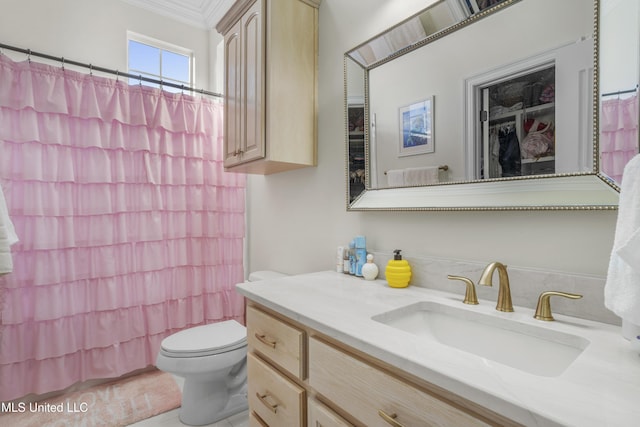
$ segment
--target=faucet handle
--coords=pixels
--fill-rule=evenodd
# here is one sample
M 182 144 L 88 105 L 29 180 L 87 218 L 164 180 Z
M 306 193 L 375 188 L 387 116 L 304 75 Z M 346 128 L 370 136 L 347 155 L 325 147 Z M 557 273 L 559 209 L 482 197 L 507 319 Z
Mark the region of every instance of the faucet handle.
M 473 305 L 479 305 L 473 281 L 465 277 L 452 275 L 448 275 L 447 278 L 451 280 L 458 280 L 464 282 L 466 285 L 466 291 L 463 303 Z
M 534 317 L 535 319 L 547 321 L 552 321 L 554 320 L 551 309 L 550 302 L 550 296 L 560 296 L 572 299 L 579 299 L 583 297 L 582 295 L 562 292 L 554 291 L 545 291 L 540 294 L 537 305 Z

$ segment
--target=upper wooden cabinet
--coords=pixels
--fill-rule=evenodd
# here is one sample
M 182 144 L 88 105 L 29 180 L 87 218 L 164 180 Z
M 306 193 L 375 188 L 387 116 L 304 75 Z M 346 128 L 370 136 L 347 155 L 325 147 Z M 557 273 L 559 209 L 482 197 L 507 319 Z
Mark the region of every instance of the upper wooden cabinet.
M 267 174 L 316 165 L 316 150 L 317 128 L 316 121 L 317 89 L 317 39 L 318 7 L 321 0 L 238 0 L 216 26 L 216 30 L 224 36 L 225 56 L 225 74 L 224 165 L 226 169 L 246 173 Z

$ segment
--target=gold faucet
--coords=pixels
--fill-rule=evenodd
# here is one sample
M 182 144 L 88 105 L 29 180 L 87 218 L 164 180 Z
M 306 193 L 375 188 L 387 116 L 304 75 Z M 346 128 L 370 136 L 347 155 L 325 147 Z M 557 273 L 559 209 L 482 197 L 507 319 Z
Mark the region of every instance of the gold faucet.
M 479 305 L 475 289 L 473 282 L 469 279 L 465 277 L 452 275 L 448 275 L 447 278 L 451 280 L 458 280 L 463 281 L 466 285 L 466 290 L 464 299 L 462 303 L 473 305 Z
M 492 286 L 492 279 L 494 271 L 497 269 L 499 274 L 499 289 L 496 310 L 506 312 L 514 312 L 513 308 L 510 290 L 509 280 L 507 270 L 507 266 L 499 262 L 491 262 L 484 270 L 478 283 L 481 285 Z
M 578 299 L 582 298 L 582 295 L 553 291 L 547 291 L 540 294 L 537 305 L 534 317 L 535 319 L 547 321 L 553 321 L 554 319 L 552 315 L 550 303 L 550 296 L 560 296 L 572 299 Z

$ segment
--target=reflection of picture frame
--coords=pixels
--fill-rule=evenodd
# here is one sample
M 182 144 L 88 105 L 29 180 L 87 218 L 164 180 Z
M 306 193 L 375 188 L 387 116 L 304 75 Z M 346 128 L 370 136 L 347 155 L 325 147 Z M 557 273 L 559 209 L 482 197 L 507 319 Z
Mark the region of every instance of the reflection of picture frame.
M 398 157 L 429 153 L 435 152 L 434 137 L 434 123 L 433 119 L 434 101 L 433 95 L 425 100 L 400 108 L 399 113 L 400 132 L 399 149 Z

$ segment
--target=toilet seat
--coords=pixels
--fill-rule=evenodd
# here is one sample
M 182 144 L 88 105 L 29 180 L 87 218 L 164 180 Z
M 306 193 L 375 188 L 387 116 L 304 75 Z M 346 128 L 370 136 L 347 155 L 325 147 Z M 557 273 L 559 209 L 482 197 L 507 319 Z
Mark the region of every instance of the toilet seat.
M 183 330 L 172 335 L 164 339 L 161 343 L 160 353 L 166 357 L 179 358 L 188 358 L 214 355 L 228 352 L 242 348 L 247 345 L 246 334 L 246 328 L 235 320 L 229 320 L 221 322 L 198 326 Z

